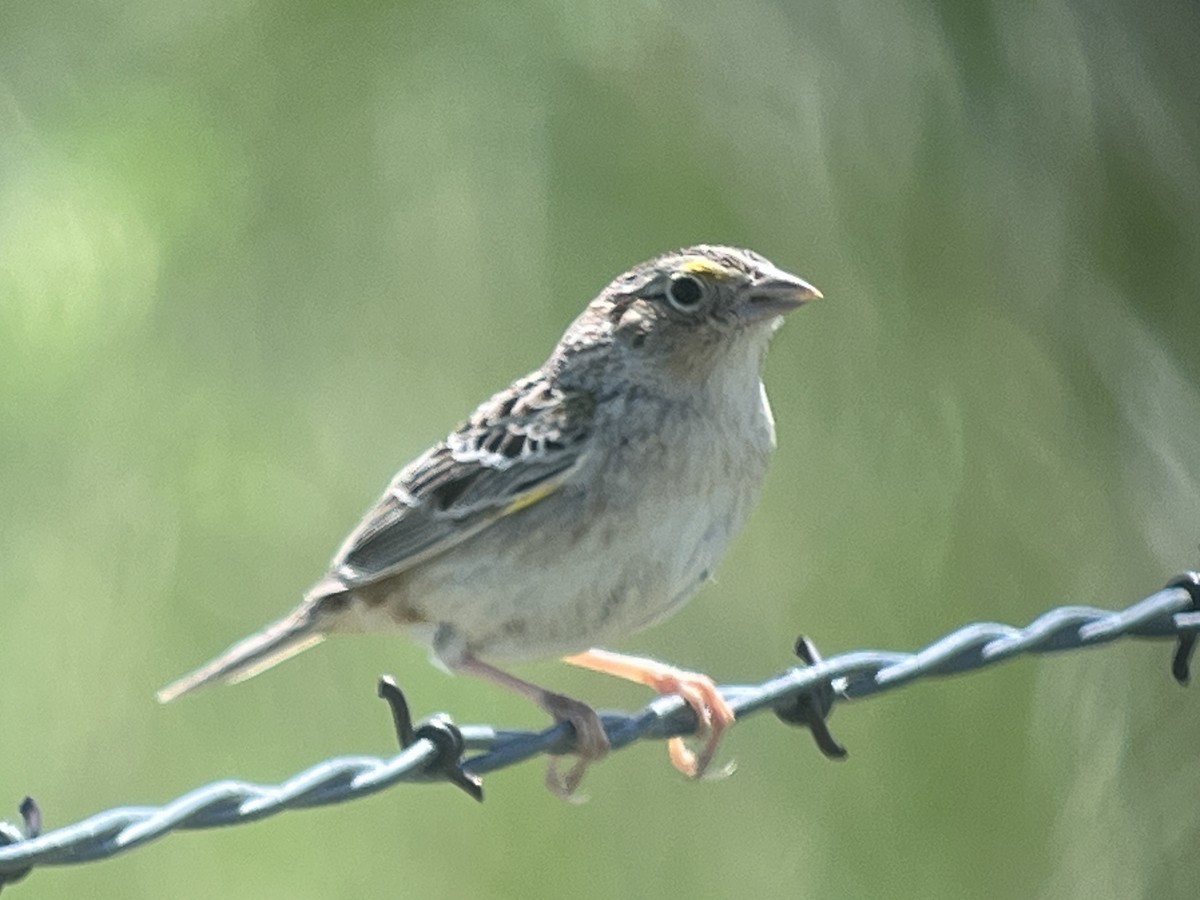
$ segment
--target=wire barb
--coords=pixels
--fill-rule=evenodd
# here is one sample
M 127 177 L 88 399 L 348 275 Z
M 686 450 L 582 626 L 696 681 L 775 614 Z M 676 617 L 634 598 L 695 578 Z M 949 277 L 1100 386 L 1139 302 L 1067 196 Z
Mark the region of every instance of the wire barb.
M 378 792 L 400 782 L 450 781 L 477 799 L 483 798 L 478 776 L 540 755 L 569 753 L 574 736 L 570 726 L 560 722 L 540 732 L 498 730 L 486 725 L 457 726 L 440 713 L 414 729 L 407 702 L 392 678 L 380 681 L 379 693 L 389 702 L 401 750 L 394 757 L 342 756 L 323 760 L 276 786 L 226 780 L 199 787 L 162 806 L 118 807 L 40 835 L 40 812 L 29 798 L 20 807 L 24 828 L 0 821 L 0 888 L 23 877 L 34 866 L 74 864 L 110 857 L 175 831 L 245 823 L 287 810 L 332 804 Z M 905 685 L 919 678 L 948 675 L 982 668 L 1021 655 L 1084 649 L 1131 636 L 1176 640 L 1172 669 L 1175 678 L 1185 683 L 1200 623 L 1200 573 L 1188 572 L 1152 595 L 1118 612 L 1074 605 L 1051 609 L 1023 628 L 996 623 L 970 623 L 913 653 L 859 649 L 823 660 L 806 638 L 796 644 L 802 663 L 756 685 L 724 685 L 719 688 L 740 722 L 755 712 L 772 709 L 785 723 L 806 725 L 824 754 L 839 759 L 845 752 L 824 726 L 835 701 L 857 699 Z M 660 697 L 633 715 L 605 711 L 601 717 L 614 752 L 637 741 L 693 734 L 697 727 L 696 715 L 679 696 Z
M 1190 660 L 1194 650 L 1197 638 L 1195 631 L 1179 634 L 1177 649 L 1172 661 L 1172 674 L 1180 685 L 1187 685 L 1190 678 Z M 1187 591 L 1191 600 L 1191 611 L 1200 613 L 1200 572 L 1191 571 L 1167 584 L 1168 588 L 1176 587 Z
M 826 680 L 815 685 L 808 691 L 789 697 L 774 707 L 775 715 L 785 723 L 807 728 L 821 752 L 829 759 L 844 760 L 848 755 L 847 749 L 833 737 L 827 725 L 827 719 L 839 694 L 832 681 Z M 822 659 L 814 643 L 806 635 L 801 635 L 797 639 L 793 650 L 806 667 L 820 664 Z
M 435 714 L 414 730 L 407 700 L 392 675 L 385 675 L 380 678 L 378 685 L 378 695 L 388 703 L 391 709 L 398 740 L 402 750 L 408 749 L 422 739 L 430 741 L 437 749 L 437 754 L 426 766 L 426 771 L 449 781 L 481 803 L 484 799 L 481 778 L 465 769 L 460 764 L 465 748 L 462 732 L 454 724 L 448 715 L 441 713 Z
M 27 795 L 17 808 L 24 822 L 24 828 L 20 829 L 6 822 L 0 821 L 0 847 L 20 842 L 38 836 L 41 830 L 41 811 L 35 800 Z M 32 865 L 6 872 L 0 870 L 0 892 L 5 885 L 14 883 L 25 877 L 32 870 Z

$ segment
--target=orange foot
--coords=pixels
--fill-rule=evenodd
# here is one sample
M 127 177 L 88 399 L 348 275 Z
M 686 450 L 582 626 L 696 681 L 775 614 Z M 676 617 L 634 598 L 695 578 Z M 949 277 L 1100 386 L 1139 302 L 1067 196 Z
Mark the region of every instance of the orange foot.
M 564 658 L 565 662 L 647 685 L 660 694 L 679 694 L 693 710 L 699 722 L 697 735 L 707 738 L 698 755 L 689 749 L 681 737 L 671 738 L 668 745 L 671 761 L 676 768 L 689 778 L 698 778 L 704 775 L 711 763 L 724 732 L 735 719 L 734 713 L 708 676 L 682 670 L 645 658 L 623 655 L 595 648 Z
M 576 737 L 575 750 L 578 759 L 565 775 L 558 770 L 558 757 L 552 757 L 547 769 L 546 784 L 551 791 L 562 798 L 572 801 L 584 800 L 575 793 L 589 764 L 603 758 L 609 752 L 610 746 L 602 721 L 596 712 L 585 703 L 550 691 L 511 675 L 477 658 L 468 652 L 454 660 L 450 668 L 485 678 L 530 698 L 558 721 L 568 722 L 574 727 Z
M 549 790 L 562 799 L 572 802 L 582 802 L 587 798 L 577 794 L 577 790 L 589 765 L 607 755 L 610 745 L 601 720 L 596 712 L 586 704 L 560 694 L 546 691 L 539 702 L 557 721 L 569 722 L 575 728 L 577 760 L 564 775 L 558 768 L 559 757 L 552 756 L 547 767 L 545 782 Z

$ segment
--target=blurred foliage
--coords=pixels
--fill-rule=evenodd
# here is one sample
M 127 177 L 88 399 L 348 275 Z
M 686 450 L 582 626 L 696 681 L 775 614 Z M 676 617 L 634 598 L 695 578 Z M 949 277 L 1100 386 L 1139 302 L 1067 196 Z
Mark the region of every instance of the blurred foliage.
M 829 297 L 789 320 L 767 364 L 781 443 L 762 504 L 711 586 L 678 617 L 625 647 L 707 670 L 720 680 L 758 679 L 784 666 L 801 629 L 829 652 L 861 646 L 913 647 L 971 618 L 1021 622 L 1060 602 L 1124 605 L 1195 562 L 1200 513 L 1200 136 L 1195 2 L 843 2 L 399 4 L 12 1 L 0 7 L 0 689 L 1 803 L 34 794 L 52 827 L 116 804 L 156 802 L 221 776 L 273 781 L 329 754 L 391 751 L 387 712 L 372 694 L 375 675 L 394 670 L 418 708 L 496 724 L 536 725 L 537 710 L 482 683 L 445 677 L 403 639 L 336 641 L 249 684 L 158 709 L 153 689 L 292 605 L 387 478 L 499 385 L 540 362 L 568 321 L 609 277 L 659 250 L 701 240 L 746 244 L 810 278 Z M 1166 645 L 1131 645 L 1013 665 L 840 710 L 834 724 L 852 759 L 836 766 L 766 716 L 742 724 L 727 743 L 741 770 L 723 783 L 683 784 L 656 745 L 629 750 L 589 774 L 590 804 L 572 808 L 547 795 L 536 765 L 492 776 L 482 809 L 448 788 L 401 788 L 370 800 L 224 832 L 176 836 L 112 862 L 33 874 L 13 897 L 793 897 L 1188 897 L 1200 877 L 1196 854 L 1200 698 L 1170 682 Z M 549 662 L 521 670 L 603 705 L 636 706 L 643 692 Z

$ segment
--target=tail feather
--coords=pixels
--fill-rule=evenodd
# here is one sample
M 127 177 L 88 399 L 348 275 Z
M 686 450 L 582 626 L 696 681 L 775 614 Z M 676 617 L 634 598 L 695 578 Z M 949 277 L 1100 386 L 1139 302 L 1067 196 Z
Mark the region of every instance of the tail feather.
M 166 703 L 180 696 L 212 683 L 236 683 L 247 679 L 321 642 L 325 635 L 317 629 L 312 609 L 307 605 L 262 631 L 239 642 L 216 658 L 158 691 L 157 698 L 160 703 Z

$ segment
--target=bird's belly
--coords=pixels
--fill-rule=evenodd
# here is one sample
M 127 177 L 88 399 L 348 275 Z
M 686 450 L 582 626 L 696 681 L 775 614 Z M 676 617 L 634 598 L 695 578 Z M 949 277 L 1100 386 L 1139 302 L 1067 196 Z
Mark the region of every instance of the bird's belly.
M 659 509 L 650 529 L 636 528 L 634 521 L 609 520 L 556 531 L 531 548 L 514 527 L 506 529 L 508 548 L 496 541 L 497 552 L 489 565 L 463 569 L 462 559 L 444 565 L 436 560 L 413 571 L 406 580 L 406 593 L 426 623 L 450 625 L 476 655 L 497 660 L 555 656 L 618 640 L 661 620 L 687 601 L 711 574 L 737 522 L 729 509 L 716 516 L 699 516 L 674 502 Z M 433 632 L 415 628 L 414 637 L 427 637 Z

